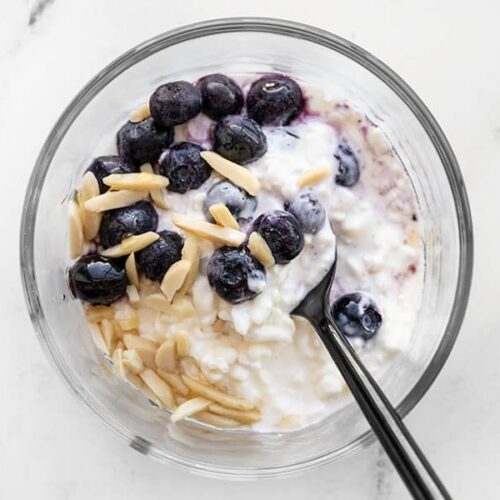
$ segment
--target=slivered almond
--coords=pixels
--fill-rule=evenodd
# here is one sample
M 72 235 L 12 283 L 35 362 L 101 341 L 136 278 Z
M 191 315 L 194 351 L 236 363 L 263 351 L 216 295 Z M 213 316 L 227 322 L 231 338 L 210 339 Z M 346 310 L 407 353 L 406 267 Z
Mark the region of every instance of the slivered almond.
M 183 357 L 190 356 L 190 344 L 189 335 L 187 331 L 179 331 L 175 333 L 175 339 L 177 352 L 178 356 Z
M 142 380 L 139 376 L 132 373 L 131 372 L 127 372 L 126 377 L 129 382 L 135 387 L 142 390 L 146 387 Z
M 253 256 L 257 258 L 264 266 L 269 267 L 275 264 L 275 260 L 271 251 L 268 245 L 262 236 L 258 232 L 254 231 L 250 235 L 248 242 L 248 247 Z
M 193 378 L 199 378 L 203 377 L 203 376 L 198 365 L 193 358 L 180 358 L 180 370 L 183 374 Z
M 125 367 L 123 363 L 123 347 L 119 347 L 117 346 L 113 352 L 112 359 L 115 373 L 118 375 L 123 378 L 126 376 L 127 372 Z
M 108 352 L 112 352 L 116 343 L 113 324 L 110 319 L 103 319 L 100 324 L 102 336 L 107 346 Z
M 137 269 L 135 257 L 135 253 L 132 252 L 126 260 L 125 265 L 127 276 L 130 282 L 137 288 L 139 288 L 139 277 Z
M 172 409 L 175 405 L 173 393 L 171 387 L 160 377 L 150 368 L 147 368 L 139 375 L 142 380 L 153 392 L 159 399 L 164 406 L 170 409 Z
M 190 390 L 199 395 L 206 398 L 219 403 L 224 406 L 238 410 L 242 410 L 246 411 L 255 409 L 253 404 L 248 401 L 230 395 L 212 386 L 207 385 L 199 381 L 188 376 L 181 377 Z
M 186 397 L 189 393 L 189 389 L 183 382 L 181 377 L 177 374 L 164 371 L 158 368 L 157 371 L 158 375 L 162 378 L 178 393 Z
M 128 349 L 123 351 L 122 356 L 123 363 L 125 367 L 133 373 L 137 374 L 141 373 L 144 369 L 144 364 L 136 349 Z
M 166 297 L 161 293 L 156 293 L 148 296 L 141 300 L 141 305 L 154 310 L 168 314 L 172 313 L 172 305 Z
M 135 285 L 132 284 L 127 286 L 127 295 L 129 300 L 131 304 L 135 304 L 139 302 L 140 300 L 140 296 L 138 291 Z
M 126 332 L 129 331 L 138 329 L 140 323 L 139 318 L 138 316 L 133 316 L 133 317 L 117 319 L 116 321 L 119 325 L 122 330 Z
M 312 169 L 306 172 L 298 178 L 297 183 L 298 187 L 303 187 L 315 184 L 320 182 L 329 177 L 331 173 L 331 169 L 328 167 L 319 167 L 321 168 Z
M 88 325 L 89 331 L 90 329 L 91 336 L 97 348 L 102 352 L 109 355 L 110 353 L 102 334 L 101 329 L 97 323 L 89 322 Z
M 154 232 L 150 231 L 139 235 L 136 235 L 123 239 L 121 243 L 115 246 L 105 249 L 102 253 L 103 256 L 112 257 L 121 257 L 142 250 L 159 239 L 159 235 Z
M 173 213 L 171 217 L 174 224 L 181 229 L 191 234 L 219 243 L 237 247 L 241 245 L 245 239 L 245 235 L 243 232 L 233 229 L 219 226 L 200 219 L 196 219 L 188 216 L 176 213 Z
M 142 121 L 146 119 L 151 116 L 150 109 L 148 104 L 143 104 L 134 110 L 131 114 L 129 118 L 129 121 L 133 123 L 137 123 Z
M 153 189 L 150 191 L 150 195 L 155 205 L 159 208 L 164 210 L 168 210 L 168 205 L 165 199 L 164 190 L 162 189 Z M 144 163 L 140 168 L 141 172 L 149 173 L 153 174 L 154 172 L 152 167 L 150 163 Z
M 88 321 L 92 321 L 96 322 L 100 321 L 104 319 L 114 319 L 114 309 L 111 307 L 100 305 L 95 306 L 87 305 L 85 310 L 86 316 Z
M 174 339 L 170 338 L 164 341 L 160 346 L 156 352 L 155 358 L 156 366 L 161 370 L 168 372 L 174 372 L 176 367 L 176 343 Z
M 199 397 L 197 397 L 192 399 L 188 400 L 180 405 L 176 409 L 172 414 L 171 418 L 174 423 L 181 420 L 192 416 L 208 408 L 212 401 Z
M 132 375 L 141 381 L 142 385 L 140 389 L 147 398 L 149 400 L 158 406 L 162 406 L 162 404 L 160 400 L 152 390 L 144 383 L 142 381 L 139 375 L 135 375 L 131 374 Z
M 239 225 L 237 221 L 227 207 L 221 203 L 210 205 L 209 210 L 211 214 L 215 220 L 217 224 L 221 225 L 222 227 L 226 227 L 238 230 L 240 229 Z
M 118 208 L 126 207 L 144 199 L 148 196 L 148 192 L 143 192 L 128 190 L 122 190 L 118 191 L 109 191 L 93 198 L 85 202 L 84 205 L 85 210 L 98 213 Z
M 259 411 L 255 410 L 245 411 L 240 411 L 228 408 L 224 406 L 220 405 L 216 403 L 212 403 L 208 408 L 211 412 L 220 415 L 234 419 L 244 424 L 249 424 L 257 422 L 261 419 L 261 415 Z
M 114 329 L 115 335 L 118 338 L 122 340 L 125 334 L 123 330 L 117 321 L 118 320 L 113 319 L 112 321 Z
M 179 293 L 183 294 L 190 290 L 195 281 L 198 274 L 199 269 L 200 255 L 198 242 L 196 236 L 188 236 L 185 240 L 182 250 L 182 259 L 190 262 L 191 266 L 184 282 L 184 283 L 179 291 Z
M 187 276 L 191 266 L 191 261 L 181 259 L 173 264 L 168 270 L 162 280 L 160 287 L 161 290 L 170 302 L 171 302 L 175 294 L 182 286 Z
M 85 173 L 82 180 L 82 185 L 79 194 L 78 199 L 80 207 L 80 215 L 83 228 L 83 232 L 85 239 L 90 240 L 94 239 L 98 234 L 102 217 L 102 214 L 88 211 L 84 208 L 84 203 L 100 194 L 99 185 L 97 179 L 91 171 Z
M 255 196 L 260 189 L 260 183 L 256 174 L 248 169 L 222 157 L 218 154 L 212 151 L 204 151 L 199 154 L 216 172 L 225 177 L 249 193 L 250 195 Z
M 197 414 L 195 418 L 200 421 L 207 424 L 211 425 L 215 427 L 224 428 L 238 428 L 241 424 L 237 421 L 233 419 L 219 415 L 214 414 L 208 411 L 202 411 Z
M 69 231 L 70 253 L 70 259 L 76 259 L 82 254 L 84 238 L 83 235 L 83 229 L 78 206 L 75 201 L 71 201 L 69 205 Z
M 158 345 L 154 342 L 146 338 L 131 334 L 125 334 L 123 338 L 124 343 L 127 349 L 135 349 L 145 364 L 150 367 L 155 368 L 155 355 L 158 348 Z
M 175 396 L 175 400 L 177 405 L 181 405 L 182 404 L 188 400 L 185 396 L 180 395 L 176 393 L 174 396 Z
M 302 424 L 302 419 L 300 415 L 288 415 L 284 416 L 278 421 L 277 426 L 283 428 L 293 428 L 298 427 Z
M 140 173 L 112 174 L 103 178 L 103 183 L 114 190 L 122 190 L 126 189 L 134 191 L 147 191 L 165 188 L 169 183 L 168 178 L 152 173 L 142 172 Z

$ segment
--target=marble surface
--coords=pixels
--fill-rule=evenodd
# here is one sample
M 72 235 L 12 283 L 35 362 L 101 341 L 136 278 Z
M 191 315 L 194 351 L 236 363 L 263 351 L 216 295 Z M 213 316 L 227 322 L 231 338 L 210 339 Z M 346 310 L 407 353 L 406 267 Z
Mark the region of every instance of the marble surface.
M 0 151 L 2 179 L 0 183 L 1 286 L 0 413 L 0 499 L 121 499 L 170 497 L 176 500 L 199 498 L 210 500 L 223 497 L 236 499 L 271 498 L 407 499 L 407 494 L 381 450 L 375 445 L 340 462 L 292 479 L 254 483 L 229 483 L 196 477 L 154 462 L 129 449 L 69 394 L 48 363 L 36 339 L 25 308 L 18 271 L 18 229 L 24 191 L 34 160 L 52 124 L 73 95 L 106 63 L 145 38 L 180 25 L 208 18 L 239 15 L 260 15 L 284 17 L 321 26 L 359 43 L 393 67 L 423 98 L 442 125 L 460 160 L 468 188 L 475 222 L 476 252 L 475 277 L 470 304 L 461 334 L 449 360 L 435 384 L 406 421 L 455 498 L 498 499 L 498 470 L 500 438 L 500 335 L 498 331 L 498 198 L 500 147 L 500 66 L 498 62 L 500 6 L 495 0 L 477 2 L 386 0 L 376 2 L 311 0 L 306 7 L 303 1 L 287 0 L 240 2 L 225 0 L 170 2 L 159 0 L 44 0 L 40 1 L 2 0 L 0 27 Z

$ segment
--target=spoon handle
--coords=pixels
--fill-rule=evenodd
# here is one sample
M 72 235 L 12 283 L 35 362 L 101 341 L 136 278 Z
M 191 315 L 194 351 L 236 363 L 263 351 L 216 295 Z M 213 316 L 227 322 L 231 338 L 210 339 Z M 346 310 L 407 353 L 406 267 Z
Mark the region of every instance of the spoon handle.
M 414 499 L 452 499 L 397 413 L 381 389 L 364 366 L 346 338 L 338 329 L 331 319 L 325 316 L 320 322 L 313 324 L 350 389 L 359 406 Z

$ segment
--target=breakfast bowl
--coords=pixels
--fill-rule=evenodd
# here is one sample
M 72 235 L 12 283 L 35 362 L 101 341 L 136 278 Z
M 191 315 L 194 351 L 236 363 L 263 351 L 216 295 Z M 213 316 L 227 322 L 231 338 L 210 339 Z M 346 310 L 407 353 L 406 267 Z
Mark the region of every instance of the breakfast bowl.
M 42 347 L 74 394 L 133 448 L 158 460 L 202 474 L 226 478 L 253 478 L 276 477 L 301 472 L 337 459 L 372 442 L 374 434 L 350 398 L 333 415 L 304 428 L 287 432 L 253 432 L 246 430 L 219 430 L 190 421 L 172 424 L 168 413 L 152 405 L 140 392 L 116 379 L 90 339 L 80 304 L 72 298 L 66 275 L 69 263 L 67 217 L 68 203 L 92 157 L 108 147 L 110 131 L 115 131 L 147 93 L 166 80 L 194 80 L 206 74 L 222 72 L 263 74 L 270 73 L 287 74 L 317 86 L 327 85 L 336 95 L 349 97 L 377 122 L 396 149 L 412 184 L 418 203 L 425 259 L 421 303 L 407 349 L 396 355 L 387 369 L 376 375 L 379 383 L 402 416 L 407 414 L 425 394 L 447 359 L 459 331 L 466 308 L 472 273 L 472 227 L 466 193 L 458 165 L 447 139 L 426 107 L 402 79 L 376 58 L 347 40 L 313 27 L 285 21 L 261 18 L 238 18 L 207 21 L 164 33 L 128 51 L 96 75 L 68 106 L 46 140 L 33 171 L 25 198 L 20 241 L 22 279 L 30 315 Z

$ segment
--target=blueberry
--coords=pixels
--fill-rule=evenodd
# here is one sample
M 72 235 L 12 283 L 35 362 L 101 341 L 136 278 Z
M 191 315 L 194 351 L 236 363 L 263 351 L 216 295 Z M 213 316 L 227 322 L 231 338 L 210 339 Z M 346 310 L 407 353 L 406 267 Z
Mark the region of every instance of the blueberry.
M 213 253 L 208 263 L 207 270 L 208 280 L 211 286 L 220 297 L 231 304 L 236 304 L 244 302 L 253 298 L 259 294 L 265 285 L 266 277 L 266 272 L 264 267 L 244 248 L 235 248 L 226 246 L 218 249 Z
M 202 101 L 200 89 L 186 81 L 177 81 L 164 84 L 157 88 L 150 97 L 149 103 L 151 114 L 155 122 L 161 126 L 168 128 L 185 122 L 194 117 L 201 111 Z
M 214 150 L 222 156 L 241 165 L 257 159 L 263 156 L 267 150 L 267 140 L 260 126 L 254 121 L 247 117 L 239 115 L 230 115 L 218 122 L 214 130 L 214 142 L 213 146 Z
M 159 166 L 160 173 L 169 179 L 169 184 L 167 189 L 174 192 L 184 193 L 190 190 L 199 188 L 210 176 L 211 172 L 211 168 L 200 155 L 203 150 L 200 146 L 187 142 L 181 142 L 175 144 L 160 157 Z
M 97 255 L 87 255 L 79 258 L 69 270 L 69 285 L 73 295 L 82 300 L 94 305 L 109 305 L 113 302 L 121 298 L 125 293 L 128 282 L 125 269 L 121 260 L 113 259 Z
M 288 212 L 280 210 L 277 210 L 260 215 L 254 222 L 253 230 L 259 232 L 268 245 L 272 253 L 277 264 L 285 264 L 289 262 L 299 255 L 304 246 L 304 236 L 299 221 L 295 216 Z
M 335 182 L 339 185 L 347 187 L 353 187 L 359 180 L 360 174 L 359 163 L 357 158 L 351 148 L 344 143 L 340 143 L 334 155 L 334 157 L 339 161 L 338 172 L 335 177 Z
M 92 172 L 95 176 L 99 184 L 100 194 L 105 192 L 110 188 L 101 181 L 106 177 L 112 174 L 120 174 L 137 172 L 138 170 L 134 164 L 128 160 L 120 156 L 112 155 L 96 157 L 86 171 Z
M 183 245 L 183 239 L 178 233 L 166 230 L 159 233 L 160 238 L 149 246 L 137 253 L 137 260 L 140 268 L 148 278 L 154 281 L 161 281 L 168 269 L 177 261 L 181 259 L 181 253 Z
M 112 210 L 106 211 L 102 219 L 99 233 L 101 244 L 106 248 L 112 246 L 117 245 L 126 237 L 143 233 L 149 231 L 156 231 L 158 222 L 158 215 L 155 209 L 151 203 L 144 201 L 140 201 L 133 205 Z
M 382 323 L 382 317 L 377 306 L 373 300 L 365 294 L 358 292 L 346 294 L 335 301 L 332 307 L 332 315 L 334 320 L 341 331 L 348 337 L 359 337 L 365 340 L 369 340 L 376 334 Z
M 304 100 L 300 86 L 295 81 L 288 77 L 279 75 L 268 75 L 259 79 L 252 84 L 248 93 L 246 103 L 249 117 L 253 119 L 262 125 L 267 125 L 282 126 L 287 125 L 301 113 L 304 106 Z
M 198 81 L 197 86 L 200 89 L 202 98 L 202 109 L 203 113 L 214 120 L 219 120 L 228 115 L 240 114 L 243 104 L 243 95 L 239 86 L 230 78 L 222 74 L 214 74 L 203 77 Z
M 229 181 L 221 181 L 211 186 L 206 195 L 203 205 L 203 211 L 208 220 L 213 221 L 212 217 L 209 211 L 210 206 L 219 203 L 224 204 L 236 219 L 248 219 L 252 217 L 257 205 L 257 199 L 235 185 Z
M 326 212 L 316 193 L 312 191 L 305 191 L 298 194 L 291 202 L 287 201 L 286 200 L 284 208 L 296 217 L 300 223 L 304 233 L 316 234 L 324 225 L 326 217 Z
M 152 118 L 148 118 L 144 120 L 136 123 L 128 122 L 121 128 L 117 134 L 117 149 L 119 154 L 123 157 L 128 159 L 137 166 L 147 163 L 156 163 L 161 153 L 173 142 L 174 134 L 173 128 L 162 128 L 156 125 Z

